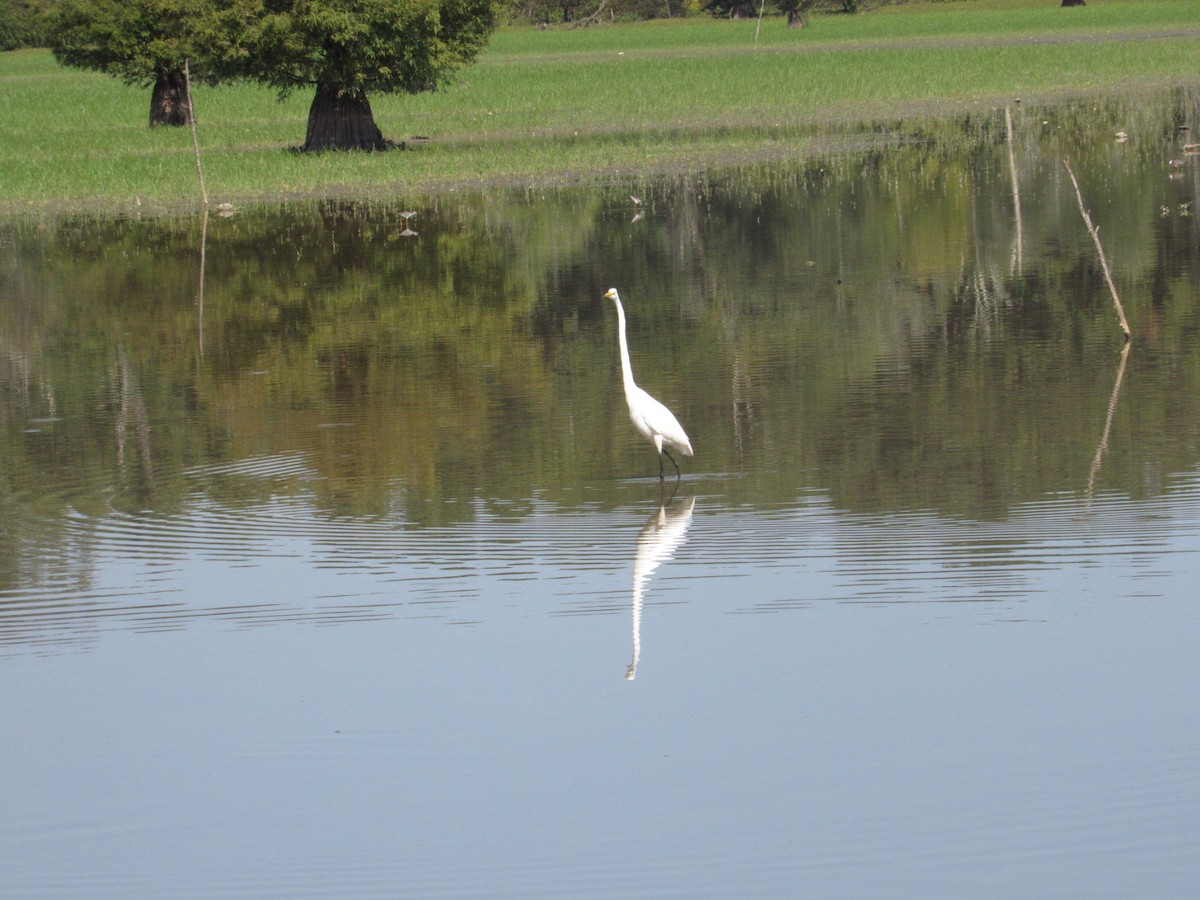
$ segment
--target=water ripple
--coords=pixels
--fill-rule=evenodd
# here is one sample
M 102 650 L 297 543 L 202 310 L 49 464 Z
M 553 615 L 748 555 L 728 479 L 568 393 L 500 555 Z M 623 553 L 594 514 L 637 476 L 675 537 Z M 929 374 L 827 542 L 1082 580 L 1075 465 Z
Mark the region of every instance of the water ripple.
M 532 500 L 524 517 L 495 513 L 479 502 L 469 522 L 423 530 L 391 518 L 355 519 L 320 513 L 308 491 L 300 488 L 236 507 L 221 505 L 200 489 L 177 514 L 70 514 L 61 545 L 44 548 L 23 582 L 0 592 L 0 645 L 86 644 L 106 630 L 162 631 L 206 623 L 241 628 L 283 623 L 330 625 L 390 618 L 477 622 L 530 610 L 550 616 L 617 616 L 630 608 L 629 580 L 640 538 L 656 519 L 642 509 L 563 508 Z M 1064 592 L 1110 594 L 1119 575 L 1124 597 L 1153 598 L 1178 588 L 1179 574 L 1171 558 L 1200 550 L 1200 477 L 1178 476 L 1159 497 L 1135 501 L 1118 495 L 1048 497 L 1015 509 L 1001 521 L 958 520 L 921 509 L 872 514 L 835 508 L 818 492 L 807 493 L 793 505 L 760 510 L 724 505 L 720 496 L 698 496 L 689 535 L 666 571 L 658 574 L 650 604 L 681 603 L 705 594 L 723 598 L 725 613 L 777 613 L 831 603 L 882 605 L 903 603 L 980 602 L 998 604 L 1019 619 L 1019 605 Z M 251 459 L 193 472 L 198 481 L 234 476 L 266 479 L 310 477 L 301 456 Z

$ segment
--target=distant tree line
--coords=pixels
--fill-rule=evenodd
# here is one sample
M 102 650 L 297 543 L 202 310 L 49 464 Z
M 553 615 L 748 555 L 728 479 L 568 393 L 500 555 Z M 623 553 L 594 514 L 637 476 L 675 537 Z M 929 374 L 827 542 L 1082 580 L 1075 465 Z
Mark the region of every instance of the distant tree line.
M 830 12 L 853 13 L 865 10 L 868 5 L 881 5 L 884 0 L 805 0 L 773 0 L 765 6 L 771 11 L 786 15 L 789 24 L 793 27 L 804 27 L 807 23 L 808 14 L 817 9 Z M 761 0 L 705 0 L 705 8 L 713 15 L 732 18 L 750 18 L 758 16 L 763 8 Z M 887 0 L 887 2 L 903 2 L 903 0 Z
M 869 5 L 904 2 L 906 0 L 765 0 L 727 0 L 509 0 L 508 17 L 512 22 L 528 22 L 545 25 L 558 24 L 580 25 L 596 22 L 642 20 L 708 14 L 723 18 L 752 18 L 764 14 L 774 15 L 783 14 L 794 27 L 804 27 L 809 12 L 816 10 L 851 13 L 861 11 Z
M 600 22 L 645 20 L 707 14 L 723 18 L 753 18 L 761 14 L 785 16 L 792 27 L 805 27 L 810 12 L 857 13 L 876 6 L 906 3 L 913 0 L 499 0 L 498 15 L 513 23 L 586 25 Z M 0 51 L 50 45 L 59 8 L 68 0 L 0 0 Z M 1046 0 L 1064 6 L 1083 6 L 1086 0 Z M 237 0 L 231 0 L 225 5 L 238 6 Z
M 530 23 L 542 25 L 561 24 L 584 24 L 596 22 L 649 20 L 659 18 L 676 18 L 697 14 L 703 10 L 703 0 L 510 0 L 507 10 L 508 19 L 514 23 Z

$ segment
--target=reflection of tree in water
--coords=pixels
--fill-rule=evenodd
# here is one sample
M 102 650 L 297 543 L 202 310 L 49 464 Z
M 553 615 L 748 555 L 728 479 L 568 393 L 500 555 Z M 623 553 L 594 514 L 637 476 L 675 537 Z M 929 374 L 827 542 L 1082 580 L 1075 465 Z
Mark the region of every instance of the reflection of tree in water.
M 150 422 L 143 394 L 123 349 L 118 348 L 116 370 L 112 375 L 116 405 L 114 412 L 116 467 L 121 472 L 133 470 L 127 490 L 141 508 L 152 506 L 154 498 L 153 484 L 154 468 L 150 438 Z M 128 438 L 132 438 L 134 454 L 127 454 Z

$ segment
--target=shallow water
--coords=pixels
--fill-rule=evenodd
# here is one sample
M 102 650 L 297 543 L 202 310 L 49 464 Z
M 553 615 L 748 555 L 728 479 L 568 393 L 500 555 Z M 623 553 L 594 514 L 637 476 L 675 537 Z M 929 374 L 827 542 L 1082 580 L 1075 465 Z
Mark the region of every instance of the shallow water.
M 1200 719 L 1195 701 L 1200 608 L 1200 229 L 1196 226 L 1197 156 L 1172 167 L 1200 105 L 1186 92 L 1013 111 L 1013 168 L 1002 111 L 959 122 L 882 125 L 845 154 L 644 184 L 586 189 L 443 196 L 404 225 L 391 205 L 322 204 L 237 210 L 231 218 L 17 221 L 0 226 L 0 702 L 9 738 L 0 745 L 0 895 L 18 897 L 241 896 L 1189 896 L 1200 873 Z M 697 452 L 660 488 L 653 449 L 629 425 L 620 391 L 613 310 L 600 296 L 614 284 L 626 299 L 634 374 L 679 415 Z M 1078 173 L 1135 337 L 1126 345 L 1061 160 Z

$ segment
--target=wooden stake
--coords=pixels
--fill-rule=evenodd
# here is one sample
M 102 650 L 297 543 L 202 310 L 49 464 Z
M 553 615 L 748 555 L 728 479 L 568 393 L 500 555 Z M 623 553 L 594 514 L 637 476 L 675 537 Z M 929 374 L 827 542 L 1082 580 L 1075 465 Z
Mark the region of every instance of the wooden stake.
M 1098 229 L 1093 223 L 1085 206 L 1077 181 L 1069 164 L 1064 159 L 1063 164 L 1073 184 L 1082 218 L 1095 244 L 1100 259 L 1107 284 L 1110 290 L 1118 317 L 1120 326 L 1127 340 L 1131 338 L 1131 332 L 1121 302 L 1117 293 L 1105 255 L 1099 238 Z

